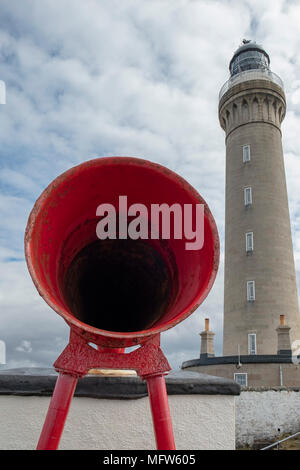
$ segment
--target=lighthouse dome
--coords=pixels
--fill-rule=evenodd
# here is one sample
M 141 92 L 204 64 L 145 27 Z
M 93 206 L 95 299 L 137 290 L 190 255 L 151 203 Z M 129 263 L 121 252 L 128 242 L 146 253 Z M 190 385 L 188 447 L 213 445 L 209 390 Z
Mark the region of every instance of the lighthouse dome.
M 244 39 L 242 44 L 235 52 L 230 62 L 229 67 L 231 76 L 235 75 L 241 72 L 248 70 L 256 69 L 265 70 L 269 70 L 270 59 L 268 55 L 261 45 L 257 44 L 254 42 Z

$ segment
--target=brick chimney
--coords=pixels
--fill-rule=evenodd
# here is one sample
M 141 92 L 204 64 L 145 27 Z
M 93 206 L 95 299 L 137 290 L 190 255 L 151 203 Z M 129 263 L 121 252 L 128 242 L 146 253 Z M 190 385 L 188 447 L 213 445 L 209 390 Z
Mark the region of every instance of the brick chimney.
M 205 320 L 205 331 L 204 331 L 200 333 L 201 339 L 201 343 L 200 358 L 211 357 L 215 356 L 214 351 L 214 335 L 216 334 L 209 330 L 209 320 L 207 317 Z
M 285 323 L 285 315 L 280 315 L 280 324 L 276 329 L 278 336 L 278 343 L 277 354 L 280 355 L 290 356 L 292 353 L 291 349 L 290 330 L 291 328 L 287 325 Z

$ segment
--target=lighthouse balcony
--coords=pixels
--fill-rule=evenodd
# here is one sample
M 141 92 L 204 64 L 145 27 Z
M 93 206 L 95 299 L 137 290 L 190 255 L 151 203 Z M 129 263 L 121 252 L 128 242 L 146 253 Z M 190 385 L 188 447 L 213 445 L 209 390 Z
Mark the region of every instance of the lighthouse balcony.
M 221 89 L 219 93 L 219 102 L 224 94 L 232 87 L 240 83 L 252 80 L 265 80 L 270 81 L 276 84 L 283 89 L 284 88 L 283 83 L 279 76 L 267 69 L 265 70 L 253 69 L 243 71 L 229 78 L 224 84 Z

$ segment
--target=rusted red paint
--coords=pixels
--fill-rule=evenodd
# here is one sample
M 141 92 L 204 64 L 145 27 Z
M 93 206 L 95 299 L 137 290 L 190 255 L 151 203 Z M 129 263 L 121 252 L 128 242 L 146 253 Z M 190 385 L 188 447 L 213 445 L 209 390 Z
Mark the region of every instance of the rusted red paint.
M 135 350 L 129 353 L 124 353 L 116 352 L 111 348 L 97 350 L 90 346 L 82 337 L 71 330 L 70 342 L 59 357 L 54 364 L 55 370 L 77 377 L 82 377 L 87 374 L 89 370 L 94 368 L 111 369 L 115 368 L 127 370 L 135 370 L 141 378 L 145 379 L 149 376 L 165 374 L 172 370 L 160 347 L 160 341 L 159 334 L 150 338 L 147 342 Z
M 147 378 L 147 385 L 153 423 L 156 442 L 157 450 L 176 450 L 171 418 L 164 376 L 160 375 L 152 376 Z
M 44 425 L 37 445 L 37 450 L 57 450 L 71 403 L 77 384 L 77 377 L 68 374 L 60 373 L 52 396 Z
M 136 350 L 130 353 L 117 352 L 112 349 L 96 350 L 87 344 L 85 340 L 71 329 L 70 342 L 54 365 L 59 374 L 36 450 L 56 450 L 59 445 L 64 426 L 77 383 L 78 378 L 84 376 L 90 369 L 99 367 L 104 368 L 133 369 L 147 382 L 148 392 L 152 414 L 154 431 L 158 450 L 175 450 L 175 444 L 164 375 L 169 372 L 170 366 L 160 347 L 160 334 L 153 336 L 143 345 Z
M 193 187 L 178 175 L 161 165 L 144 160 L 130 157 L 108 157 L 95 159 L 81 164 L 67 171 L 54 180 L 41 195 L 35 204 L 28 221 L 25 237 L 25 253 L 29 271 L 36 287 L 43 299 L 76 331 L 88 342 L 93 342 L 104 347 L 121 348 L 143 343 L 153 336 L 174 326 L 185 319 L 201 304 L 208 294 L 214 282 L 219 262 L 219 240 L 216 224 L 206 203 Z M 155 203 L 205 204 L 205 240 L 203 250 L 187 252 L 184 248 L 186 240 L 149 240 L 163 258 L 171 273 L 175 293 L 163 316 L 152 327 L 137 331 L 121 332 L 104 330 L 80 321 L 70 309 L 65 299 L 63 286 L 67 270 L 77 253 L 88 244 L 96 240 L 95 225 L 97 221 L 95 217 L 97 205 L 106 202 L 116 205 L 118 195 L 128 195 L 128 205 L 137 202 L 147 205 Z
M 192 313 L 203 301 L 212 287 L 217 272 L 219 260 L 219 240 L 216 225 L 209 209 L 202 197 L 180 176 L 160 165 L 139 159 L 127 157 L 111 157 L 91 160 L 69 170 L 54 180 L 39 197 L 30 215 L 25 234 L 25 251 L 28 268 L 36 288 L 43 298 L 70 325 L 70 342 L 54 364 L 59 376 L 38 445 L 38 449 L 57 449 L 78 378 L 87 374 L 88 370 L 95 368 L 134 369 L 147 383 L 158 450 L 174 450 L 175 446 L 164 377 L 170 370 L 170 366 L 160 347 L 160 333 L 176 325 Z M 202 250 L 190 252 L 185 251 L 185 240 L 148 240 L 150 246 L 136 249 L 136 260 L 147 257 L 149 269 L 163 261 L 168 273 L 163 275 L 161 282 L 170 284 L 170 299 L 162 299 L 163 311 L 144 329 L 137 331 L 108 331 L 79 320 L 78 304 L 70 301 L 79 285 L 76 280 L 76 265 L 71 275 L 71 282 L 66 296 L 66 283 L 72 265 L 77 255 L 88 256 L 87 262 L 79 270 L 86 269 L 92 256 L 100 251 L 88 249 L 96 239 L 96 209 L 100 203 L 111 203 L 117 206 L 116 199 L 119 195 L 128 195 L 130 204 L 138 202 L 146 205 L 166 203 L 170 206 L 174 204 L 205 204 L 205 241 Z M 122 348 L 140 343 L 139 348 L 129 353 L 122 353 Z M 99 302 L 99 316 L 107 314 L 101 308 L 101 288 Z M 90 347 L 89 342 L 95 343 L 99 348 Z M 144 275 L 143 282 L 151 282 Z M 117 289 L 111 296 L 118 295 Z

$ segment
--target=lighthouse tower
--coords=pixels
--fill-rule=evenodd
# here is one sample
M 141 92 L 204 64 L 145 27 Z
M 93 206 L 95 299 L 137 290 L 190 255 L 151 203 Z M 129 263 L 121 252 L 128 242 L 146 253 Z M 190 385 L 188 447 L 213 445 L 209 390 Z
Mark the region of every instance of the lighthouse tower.
M 242 45 L 235 52 L 230 62 L 230 78 L 221 89 L 219 97 L 219 121 L 226 134 L 226 180 L 224 322 L 223 356 L 214 356 L 214 333 L 209 324 L 209 317 L 205 321 L 205 330 L 201 332 L 201 342 L 200 357 L 183 363 L 181 368 L 235 380 L 243 387 L 270 386 L 300 386 L 300 357 L 299 353 L 300 333 L 300 322 L 287 193 L 281 136 L 281 123 L 285 117 L 286 103 L 281 79 L 270 70 L 270 60 L 266 51 L 254 42 L 244 40 Z
M 282 146 L 281 123 L 285 117 L 286 104 L 282 81 L 270 69 L 270 59 L 265 50 L 259 45 L 253 42 L 244 40 L 242 45 L 235 52 L 229 66 L 230 78 L 221 89 L 219 99 L 219 121 L 226 134 L 226 194 L 225 231 L 224 333 L 223 355 L 268 355 L 277 353 L 278 339 L 275 333 L 281 315 L 285 315 L 285 320 L 290 330 L 291 343 L 300 338 L 300 322 L 287 193 Z

